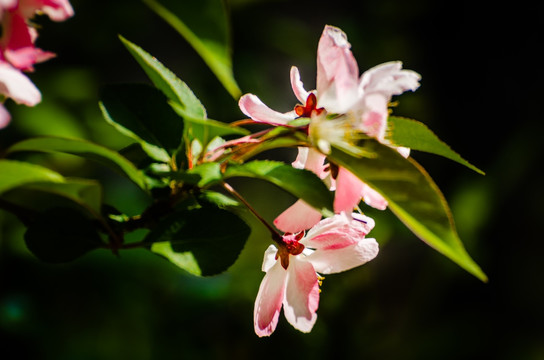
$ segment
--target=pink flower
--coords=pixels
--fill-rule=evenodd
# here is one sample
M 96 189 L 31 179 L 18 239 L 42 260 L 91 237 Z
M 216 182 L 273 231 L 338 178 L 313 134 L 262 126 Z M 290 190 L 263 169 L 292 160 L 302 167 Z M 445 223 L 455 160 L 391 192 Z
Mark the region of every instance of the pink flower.
M 300 331 L 307 332 L 311 331 L 317 319 L 316 313 L 319 303 L 319 284 L 322 279 L 318 274 L 332 274 L 348 270 L 361 265 L 375 258 L 378 253 L 378 243 L 373 239 L 364 238 L 373 227 L 374 223 L 372 219 L 358 214 L 353 214 L 353 219 L 343 214 L 322 220 L 303 237 L 303 233 L 285 235 L 279 249 L 272 245 L 266 250 L 263 262 L 262 269 L 266 274 L 261 283 L 255 304 L 254 315 L 255 332 L 260 336 L 268 336 L 272 334 L 277 325 L 282 306 L 285 317 L 290 324 Z
M 34 71 L 34 64 L 47 60 L 55 56 L 53 53 L 36 48 L 34 44 L 37 37 L 36 29 L 28 25 L 31 18 L 37 13 L 46 13 L 53 21 L 61 21 L 73 16 L 74 12 L 68 0 L 0 0 L 0 25 L 2 29 L 2 35 L 0 39 L 0 95 L 4 98 L 0 98 L 0 129 L 8 125 L 11 118 L 9 112 L 1 105 L 5 99 L 12 98 L 16 103 L 34 106 L 41 101 L 41 95 L 39 91 L 29 79 L 21 71 Z
M 357 63 L 350 49 L 350 45 L 344 32 L 336 27 L 326 26 L 320 39 L 317 54 L 317 66 L 316 91 L 307 91 L 304 87 L 298 68 L 292 66 L 290 76 L 292 89 L 296 97 L 303 105 L 297 105 L 294 112 L 281 113 L 270 109 L 254 94 L 245 94 L 239 101 L 241 110 L 255 121 L 276 125 L 286 125 L 298 117 L 307 117 L 311 118 L 308 130 L 309 137 L 314 146 L 324 154 L 328 154 L 331 149 L 331 143 L 341 147 L 352 143 L 354 134 L 362 132 L 388 145 L 385 133 L 387 126 L 388 106 L 392 97 L 408 90 L 414 91 L 419 85 L 419 74 L 408 70 L 403 70 L 401 62 L 390 62 L 379 65 L 367 71 L 360 76 Z M 362 198 L 367 204 L 379 209 L 386 209 L 387 201 L 378 193 L 345 169 L 339 167 L 337 175 L 332 177 L 331 186 L 336 189 L 334 208 L 336 213 L 351 212 Z M 279 229 L 289 232 L 296 232 L 305 229 L 319 221 L 318 212 L 300 200 L 279 216 L 275 222 Z M 316 166 L 313 162 L 309 167 L 302 164 L 302 168 L 310 169 L 323 178 L 322 170 L 314 171 Z M 409 154 L 409 148 L 396 148 L 406 158 Z M 322 168 L 325 157 L 318 159 L 313 155 L 313 160 L 319 162 Z

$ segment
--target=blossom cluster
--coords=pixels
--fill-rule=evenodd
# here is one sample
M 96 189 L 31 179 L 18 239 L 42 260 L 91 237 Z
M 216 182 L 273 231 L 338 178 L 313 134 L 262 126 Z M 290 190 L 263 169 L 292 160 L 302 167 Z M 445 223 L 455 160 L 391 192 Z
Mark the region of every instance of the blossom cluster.
M 50 59 L 56 55 L 51 52 L 45 51 L 34 46 L 38 35 L 36 28 L 32 26 L 31 19 L 37 14 L 44 14 L 54 21 L 63 21 L 75 14 L 68 0 L 0 0 L 0 24 L 1 28 L 0 47 L 0 129 L 6 126 L 12 117 L 2 104 L 8 97 L 17 103 L 33 107 L 41 101 L 41 93 L 32 82 L 24 73 L 33 71 L 35 64 Z
M 378 254 L 378 245 L 375 240 L 364 238 L 374 225 L 373 220 L 359 213 L 352 213 L 361 200 L 372 207 L 383 210 L 388 206 L 387 200 L 348 170 L 326 161 L 332 146 L 350 148 L 358 136 L 364 135 L 394 148 L 405 157 L 409 157 L 410 149 L 402 147 L 394 147 L 386 138 L 387 121 L 392 97 L 409 90 L 414 92 L 419 86 L 420 76 L 416 72 L 402 69 L 402 62 L 389 62 L 374 67 L 359 76 L 359 70 L 346 35 L 341 29 L 331 26 L 326 26 L 318 43 L 316 89 L 311 91 L 305 89 L 297 67 L 292 67 L 290 73 L 292 89 L 300 103 L 291 112 L 283 113 L 272 110 L 253 94 L 245 94 L 239 101 L 240 110 L 256 122 L 277 126 L 289 126 L 292 121 L 301 117 L 310 119 L 307 129 L 311 147 L 300 147 L 293 167 L 310 170 L 326 182 L 335 195 L 334 204 L 335 216 L 321 220 L 321 213 L 300 199 L 273 221 L 277 228 L 285 232 L 278 249 L 272 245 L 266 251 L 262 269 L 266 274 L 261 284 L 255 305 L 254 318 L 255 331 L 260 337 L 269 335 L 275 330 L 282 305 L 288 322 L 300 331 L 309 332 L 316 321 L 319 298 L 319 274 L 328 274 L 344 271 L 363 264 L 373 259 Z

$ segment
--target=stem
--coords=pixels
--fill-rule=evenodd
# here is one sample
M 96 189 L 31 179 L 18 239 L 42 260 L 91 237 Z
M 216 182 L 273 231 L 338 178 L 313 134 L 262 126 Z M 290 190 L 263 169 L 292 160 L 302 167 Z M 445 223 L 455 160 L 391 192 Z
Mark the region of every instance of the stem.
M 227 191 L 243 203 L 258 220 L 269 230 L 272 236 L 273 241 L 275 241 L 278 245 L 283 246 L 284 244 L 282 235 L 279 234 L 276 229 L 271 226 L 245 199 L 229 184 L 223 181 L 222 185 Z

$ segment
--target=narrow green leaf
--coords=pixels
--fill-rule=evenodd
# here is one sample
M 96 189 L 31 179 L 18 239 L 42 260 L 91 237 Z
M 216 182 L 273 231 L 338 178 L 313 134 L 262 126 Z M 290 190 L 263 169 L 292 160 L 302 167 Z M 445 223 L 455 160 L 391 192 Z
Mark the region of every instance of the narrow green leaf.
M 24 151 L 33 151 L 51 153 L 61 153 L 70 154 L 96 161 L 105 165 L 125 176 L 131 180 L 141 188 L 147 190 L 147 185 L 146 176 L 125 158 L 114 151 L 96 144 L 83 140 L 52 137 L 42 137 L 24 140 L 11 146 L 7 151 L 9 153 Z M 0 178 L 4 172 L 0 170 Z
M 163 92 L 165 96 L 180 107 L 184 114 L 197 118 L 206 118 L 206 112 L 204 107 L 188 86 L 171 71 L 167 68 L 154 57 L 135 44 L 120 36 L 121 41 L 140 65 L 145 72 L 156 87 Z
M 233 74 L 229 40 L 229 30 L 225 6 L 221 0 L 179 1 L 173 1 L 161 0 L 161 4 L 154 0 L 143 0 L 146 4 L 169 24 L 195 49 L 230 94 L 236 99 L 241 96 L 241 92 L 234 78 Z M 160 5 L 166 3 L 166 6 Z
M 24 236 L 25 242 L 28 248 L 36 257 L 45 262 L 54 263 L 62 263 L 74 260 L 90 251 L 98 248 L 102 246 L 101 239 L 93 222 L 82 214 L 82 213 L 71 208 L 54 208 L 42 213 L 40 217 L 29 226 Z
M 349 170 L 363 181 L 383 195 L 389 203 L 389 208 L 412 232 L 429 245 L 452 260 L 466 270 L 483 281 L 487 281 L 487 277 L 466 251 L 457 233 L 448 204 L 437 186 L 424 169 L 412 159 L 406 159 L 389 147 L 372 140 L 368 140 L 363 143 L 364 150 L 374 154 L 373 158 L 355 158 L 333 146 L 329 160 Z
M 427 152 L 442 156 L 459 163 L 485 176 L 483 171 L 471 164 L 450 148 L 447 144 L 442 141 L 424 124 L 415 120 L 401 117 L 395 117 L 393 116 L 388 118 L 388 137 L 393 144 L 410 148 L 414 150 Z
M 250 233 L 250 229 L 245 222 L 233 213 L 216 207 L 207 206 L 200 208 L 175 212 L 164 219 L 146 236 L 145 241 L 152 243 L 151 251 L 163 256 L 179 267 L 197 276 L 206 276 L 218 274 L 228 269 L 237 259 Z
M 297 169 L 282 162 L 256 160 L 240 165 L 232 165 L 228 167 L 224 175 L 225 180 L 231 177 L 245 177 L 261 179 L 270 182 L 283 189 L 317 209 L 321 211 L 325 216 L 329 216 L 334 213 L 332 194 L 322 180 L 312 172 L 304 169 Z
M 195 117 L 184 113 L 184 110 L 177 103 L 171 103 L 172 108 L 181 116 L 184 118 L 187 137 L 190 139 L 197 139 L 203 146 L 205 148 L 211 140 L 217 137 L 221 137 L 231 135 L 246 135 L 250 133 L 249 131 L 243 128 L 229 125 L 229 124 L 210 119 Z
M 43 182 L 61 183 L 65 180 L 63 176 L 49 169 L 33 164 L 11 160 L 1 159 L 0 162 L 0 194 L 15 188 L 32 183 Z
M 183 120 L 172 110 L 163 94 L 156 89 L 143 84 L 125 84 L 121 85 L 111 85 L 104 88 L 101 94 L 100 107 L 107 122 L 114 126 L 120 132 L 138 141 L 146 152 L 156 160 L 168 162 L 171 156 L 180 146 L 183 136 Z

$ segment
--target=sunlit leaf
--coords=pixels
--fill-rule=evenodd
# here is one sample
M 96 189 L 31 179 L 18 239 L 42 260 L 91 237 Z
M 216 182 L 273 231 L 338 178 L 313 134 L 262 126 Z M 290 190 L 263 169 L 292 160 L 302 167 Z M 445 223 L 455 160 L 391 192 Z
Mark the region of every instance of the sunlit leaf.
M 303 200 L 310 205 L 319 210 L 326 216 L 333 214 L 333 201 L 331 193 L 323 181 L 312 172 L 304 169 L 298 169 L 284 163 L 275 161 L 266 161 L 256 160 L 240 165 L 232 165 L 228 167 L 224 175 L 225 180 L 231 177 L 246 177 L 260 179 L 267 181 L 277 186 L 290 193 L 294 196 Z
M 459 163 L 483 175 L 484 172 L 468 162 L 441 140 L 424 124 L 415 120 L 401 117 L 395 117 L 393 116 L 388 118 L 388 137 L 393 144 L 410 148 L 414 150 L 427 152 L 442 156 Z
M 389 208 L 412 232 L 429 245 L 452 260 L 466 270 L 483 281 L 487 280 L 486 276 L 466 251 L 457 233 L 448 204 L 437 186 L 424 169 L 412 159 L 406 159 L 392 149 L 373 140 L 366 140 L 363 146 L 365 150 L 375 154 L 372 158 L 356 158 L 334 147 L 329 157 L 330 161 L 349 170 L 385 197 L 389 203 Z
M 92 221 L 80 212 L 70 208 L 54 208 L 42 213 L 36 220 L 29 225 L 24 236 L 25 242 L 28 248 L 36 257 L 45 262 L 54 263 L 60 263 L 72 261 L 90 251 L 98 248 L 103 245 L 97 230 Z
M 179 267 L 194 275 L 203 276 L 215 275 L 225 271 L 236 261 L 250 233 L 250 227 L 233 212 L 210 206 L 189 210 L 179 211 L 163 219 L 148 235 L 145 239 L 146 242 L 152 242 L 151 251 L 163 256 Z
M 24 162 L 2 159 L 0 162 L 0 194 L 15 188 L 32 183 L 43 182 L 61 183 L 65 180 L 63 176 L 49 169 L 36 165 Z
M 107 148 L 101 146 L 84 140 L 50 137 L 42 137 L 24 140 L 11 146 L 7 151 L 9 153 L 24 151 L 31 151 L 51 153 L 62 153 L 75 155 L 98 162 L 116 171 L 130 179 L 142 189 L 147 189 L 146 176 L 129 161 L 116 152 Z M 0 170 L 0 178 L 4 172 Z
M 204 107 L 188 86 L 171 71 L 167 68 L 154 57 L 135 44 L 120 36 L 121 41 L 137 61 L 153 83 L 159 90 L 163 92 L 165 96 L 178 106 L 184 114 L 196 118 L 206 118 L 206 112 Z
M 151 0 L 143 0 L 147 5 L 182 35 L 203 59 L 230 94 L 236 99 L 240 98 L 241 92 L 234 78 L 233 74 L 229 40 L 229 29 L 224 1 L 216 0 L 183 1 L 163 0 L 159 1 Z

